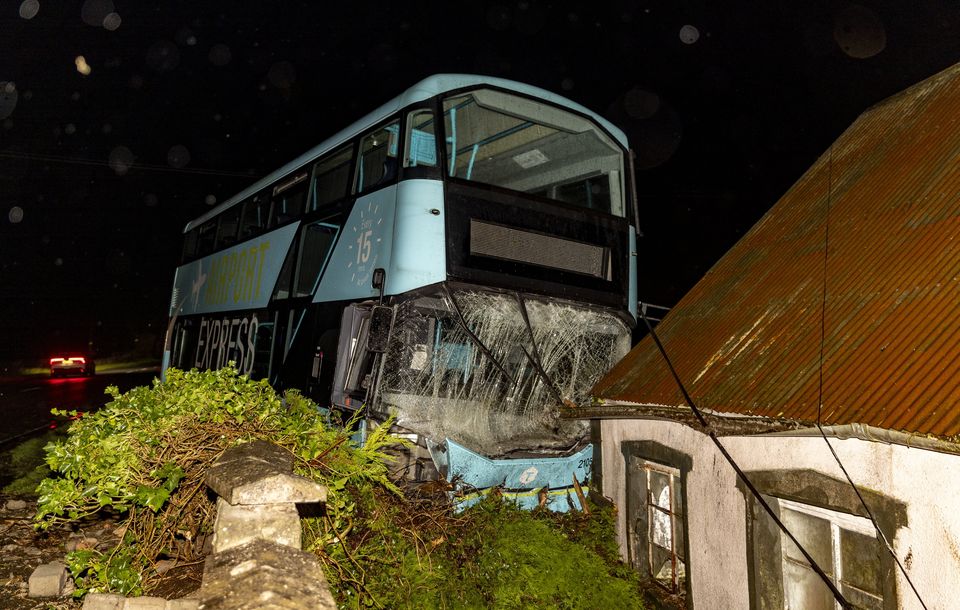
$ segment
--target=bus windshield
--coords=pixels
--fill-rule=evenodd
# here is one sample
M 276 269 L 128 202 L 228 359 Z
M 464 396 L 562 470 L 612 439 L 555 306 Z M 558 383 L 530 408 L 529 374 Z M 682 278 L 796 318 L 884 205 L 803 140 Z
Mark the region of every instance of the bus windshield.
M 447 171 L 449 176 L 511 189 L 618 216 L 624 216 L 623 149 L 593 122 L 572 112 L 542 102 L 488 89 L 481 89 L 445 98 L 443 105 L 446 131 Z

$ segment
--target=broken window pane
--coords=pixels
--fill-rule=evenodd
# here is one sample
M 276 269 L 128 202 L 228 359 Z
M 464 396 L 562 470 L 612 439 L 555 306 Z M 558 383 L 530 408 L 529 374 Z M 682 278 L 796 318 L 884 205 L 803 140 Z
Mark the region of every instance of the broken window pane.
M 646 494 L 648 527 L 646 533 L 647 538 L 646 542 L 650 573 L 656 580 L 674 592 L 682 591 L 685 578 L 685 570 L 683 549 L 683 524 L 682 515 L 678 514 L 680 486 L 679 470 L 651 462 L 645 462 L 647 487 Z
M 781 515 L 782 522 L 804 547 L 818 565 L 827 573 L 832 575 L 832 553 L 831 530 L 830 522 L 821 518 L 784 508 Z M 783 552 L 785 557 L 804 564 L 808 564 L 802 553 L 788 537 L 783 536 Z
M 876 536 L 872 537 L 861 533 L 840 529 L 840 545 L 842 561 L 842 581 L 865 592 L 880 595 L 882 591 L 880 568 L 880 543 Z
M 783 565 L 784 606 L 788 610 L 834 610 L 834 596 L 819 576 L 805 564 L 800 564 L 785 558 Z

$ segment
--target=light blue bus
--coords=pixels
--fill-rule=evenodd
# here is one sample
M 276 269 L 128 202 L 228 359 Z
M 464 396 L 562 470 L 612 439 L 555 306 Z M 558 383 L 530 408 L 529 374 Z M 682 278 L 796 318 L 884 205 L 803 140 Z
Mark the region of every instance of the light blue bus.
M 297 388 L 331 410 L 352 411 L 364 405 L 366 416 L 375 419 L 395 414 L 398 427 L 427 447 L 448 439 L 492 457 L 523 451 L 570 453 L 586 435 L 580 423 L 559 420 L 557 406 L 584 401 L 593 383 L 627 351 L 636 316 L 636 203 L 627 140 L 620 130 L 590 110 L 550 92 L 504 79 L 448 74 L 429 77 L 288 164 L 186 225 L 182 262 L 175 275 L 164 367 L 216 369 L 231 361 L 245 374 L 268 379 L 277 388 Z

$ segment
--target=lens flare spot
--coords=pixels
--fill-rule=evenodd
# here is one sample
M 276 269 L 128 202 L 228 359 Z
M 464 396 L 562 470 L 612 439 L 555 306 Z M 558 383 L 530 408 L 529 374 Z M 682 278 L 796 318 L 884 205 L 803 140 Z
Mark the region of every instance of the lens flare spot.
M 224 44 L 215 44 L 210 50 L 208 54 L 208 59 L 214 66 L 221 67 L 228 65 L 233 57 L 230 48 Z
M 848 6 L 837 14 L 834 23 L 834 39 L 843 52 L 850 57 L 858 59 L 867 59 L 876 55 L 883 51 L 886 45 L 886 33 L 884 24 L 878 15 L 868 8 L 854 4 Z
M 39 10 L 39 0 L 25 0 L 20 4 L 19 13 L 20 17 L 26 20 L 30 20 L 38 14 Z
M 109 31 L 116 31 L 120 27 L 122 20 L 119 14 L 115 12 L 111 12 L 104 18 L 102 24 L 105 29 Z
M 184 146 L 179 144 L 173 146 L 168 150 L 167 161 L 170 166 L 177 169 L 185 167 L 191 161 L 191 156 L 188 149 Z
M 85 24 L 95 27 L 102 27 L 107 16 L 114 12 L 114 6 L 111 0 L 85 0 L 81 9 L 81 18 Z
M 695 43 L 699 40 L 700 34 L 699 29 L 692 25 L 688 24 L 682 27 L 679 32 L 679 39 L 685 44 L 691 45 Z
M 135 158 L 131 150 L 124 146 L 116 146 L 110 153 L 108 160 L 108 165 L 113 169 L 116 174 L 121 176 L 126 174 L 132 166 Z
M 85 76 L 89 75 L 92 71 L 92 69 L 86 61 L 84 56 L 80 55 L 75 58 L 75 64 L 77 71 L 81 74 Z
M 17 104 L 19 96 L 15 83 L 8 81 L 0 81 L 0 119 L 5 119 L 12 114 Z

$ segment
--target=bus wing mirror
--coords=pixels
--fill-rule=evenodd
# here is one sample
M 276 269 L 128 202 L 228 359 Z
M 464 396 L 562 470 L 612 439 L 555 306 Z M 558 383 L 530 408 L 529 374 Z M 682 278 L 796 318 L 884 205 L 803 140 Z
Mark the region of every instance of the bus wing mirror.
M 372 308 L 367 343 L 367 348 L 370 352 L 381 353 L 387 351 L 387 347 L 393 323 L 394 311 L 392 307 L 379 305 Z

